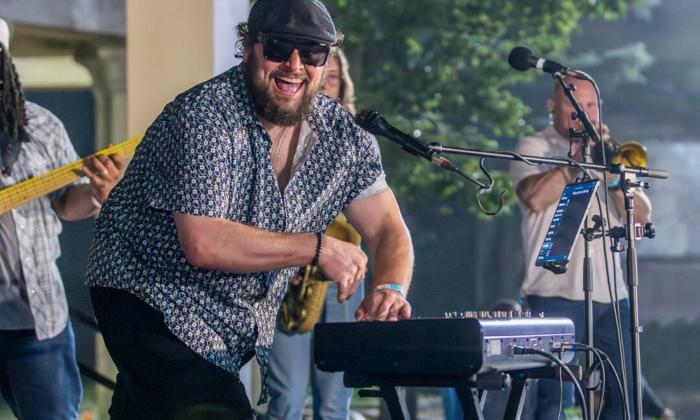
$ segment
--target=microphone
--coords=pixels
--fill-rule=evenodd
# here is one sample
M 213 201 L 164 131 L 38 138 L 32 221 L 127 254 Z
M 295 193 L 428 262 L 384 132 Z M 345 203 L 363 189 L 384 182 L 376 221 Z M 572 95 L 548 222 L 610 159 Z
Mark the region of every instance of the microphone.
M 534 54 L 532 50 L 526 47 L 519 46 L 512 49 L 507 60 L 511 66 L 517 70 L 522 71 L 526 71 L 531 68 L 535 68 L 549 74 L 556 73 L 561 73 L 570 76 L 579 77 L 580 73 L 556 62 L 548 60 L 544 58 L 538 57 Z
M 444 169 L 453 170 L 457 169 L 449 160 L 441 156 L 428 145 L 420 141 L 414 137 L 399 130 L 392 126 L 382 115 L 375 111 L 371 110 L 363 110 L 354 118 L 358 125 L 370 133 L 376 136 L 382 136 L 400 145 L 402 149 L 416 156 L 421 157 Z

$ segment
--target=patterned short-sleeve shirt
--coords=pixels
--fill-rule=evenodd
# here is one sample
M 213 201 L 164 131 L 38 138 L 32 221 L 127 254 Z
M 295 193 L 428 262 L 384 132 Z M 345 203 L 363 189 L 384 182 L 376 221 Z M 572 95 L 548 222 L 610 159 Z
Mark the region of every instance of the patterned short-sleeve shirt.
M 242 64 L 181 94 L 167 106 L 147 131 L 122 180 L 110 194 L 97 221 L 88 266 L 87 285 L 118 288 L 132 293 L 164 314 L 164 322 L 183 343 L 214 364 L 235 373 L 251 356 L 256 355 L 265 378 L 274 331 L 276 315 L 290 277 L 297 271 L 296 267 L 257 273 L 232 273 L 198 268 L 188 263 L 178 240 L 173 212 L 225 219 L 272 231 L 287 232 L 322 232 L 339 212 L 383 173 L 378 151 L 371 136 L 355 124 L 350 114 L 329 97 L 318 95 L 306 120 L 317 139 L 294 173 L 283 193 L 279 190 L 269 157 L 271 140 L 256 116 L 245 80 L 246 65 Z M 267 390 L 263 387 L 263 402 Z

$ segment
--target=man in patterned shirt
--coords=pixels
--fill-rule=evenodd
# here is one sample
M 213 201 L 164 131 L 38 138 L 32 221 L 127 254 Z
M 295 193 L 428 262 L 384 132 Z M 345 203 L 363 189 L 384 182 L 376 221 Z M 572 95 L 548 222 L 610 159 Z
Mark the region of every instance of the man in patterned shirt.
M 58 237 L 62 227 L 59 219 L 76 220 L 94 215 L 119 178 L 123 161 L 115 156 L 89 159 L 85 170 L 86 180 L 0 214 L 0 390 L 14 413 L 19 419 L 77 419 L 82 389 L 76 360 L 73 331 L 67 315 L 67 304 L 62 282 L 55 262 L 60 254 Z M 6 23 L 0 18 L 0 189 L 79 159 L 61 122 L 46 109 L 25 100 L 8 50 L 9 34 Z M 2 198 L 5 205 L 11 197 L 7 195 Z
M 351 115 L 335 100 L 320 93 L 329 49 L 340 40 L 327 9 L 318 0 L 258 0 L 252 7 L 247 24 L 239 27 L 244 63 L 185 92 L 168 104 L 146 133 L 122 181 L 111 194 L 97 222 L 89 261 L 88 280 L 96 313 L 108 349 L 119 371 L 110 413 L 114 419 L 149 418 L 190 418 L 203 411 L 219 413 L 225 418 L 251 418 L 253 412 L 238 377 L 239 368 L 255 355 L 264 377 L 261 401 L 267 399 L 266 378 L 277 312 L 289 279 L 304 265 L 314 262 L 337 287 L 341 303 L 353 295 L 366 270 L 367 258 L 359 247 L 321 234 L 342 209 L 368 246 L 374 262 L 374 290 L 363 299 L 355 315 L 358 320 L 394 320 L 410 317 L 410 306 L 405 298 L 413 265 L 412 244 L 395 199 L 385 182 L 376 140 L 354 123 Z

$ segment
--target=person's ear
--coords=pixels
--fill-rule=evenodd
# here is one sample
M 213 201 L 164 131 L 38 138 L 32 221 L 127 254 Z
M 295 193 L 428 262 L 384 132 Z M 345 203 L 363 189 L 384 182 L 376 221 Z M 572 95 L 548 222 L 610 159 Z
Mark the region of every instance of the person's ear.
M 546 106 L 549 113 L 552 114 L 554 113 L 555 105 L 555 104 L 554 100 L 550 99 L 549 98 L 546 102 Z
M 251 54 L 254 54 L 254 50 L 255 44 L 252 39 L 250 35 L 250 34 L 244 38 L 243 42 L 242 61 L 246 63 L 248 63 L 249 62 L 251 58 Z
M 250 47 L 249 45 L 244 47 L 243 52 L 242 61 L 246 63 L 248 63 L 249 58 L 251 53 L 251 45 Z
M 9 27 L 5 20 L 4 21 L 1 17 L 0 20 L 0 41 L 4 47 L 8 49 L 7 53 L 9 54 L 10 40 L 10 32 Z

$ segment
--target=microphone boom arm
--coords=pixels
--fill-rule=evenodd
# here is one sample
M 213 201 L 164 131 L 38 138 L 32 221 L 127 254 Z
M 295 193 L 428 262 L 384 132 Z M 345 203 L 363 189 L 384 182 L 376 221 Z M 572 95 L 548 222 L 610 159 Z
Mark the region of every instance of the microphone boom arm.
M 442 146 L 438 143 L 424 143 L 400 131 L 387 122 L 377 111 L 363 110 L 356 116 L 356 121 L 362 128 L 375 135 L 384 137 L 400 145 L 403 150 L 417 157 L 423 158 L 445 170 L 458 174 L 477 186 L 476 197 L 477 203 L 482 212 L 488 215 L 495 215 L 500 211 L 504 203 L 505 190 L 500 193 L 498 207 L 493 211 L 486 210 L 481 201 L 481 194 L 490 191 L 495 181 L 485 166 L 485 159 L 489 158 L 513 160 L 518 160 L 530 165 L 546 164 L 558 166 L 575 166 L 581 168 L 600 170 L 617 173 L 631 173 L 641 176 L 656 178 L 665 178 L 669 175 L 667 171 L 633 167 L 629 168 L 622 166 L 610 166 L 588 163 L 581 163 L 566 159 L 546 158 L 523 155 L 506 151 L 486 151 Z M 470 177 L 458 167 L 440 154 L 442 153 L 480 157 L 479 167 L 488 180 L 486 184 Z M 581 110 L 582 114 L 588 122 L 592 126 L 585 113 Z M 563 82 L 564 77 L 560 75 L 560 82 Z M 564 86 L 565 92 L 568 88 L 571 95 L 569 87 Z
M 440 154 L 432 145 L 423 142 L 395 128 L 382 116 L 378 112 L 370 110 L 362 110 L 356 117 L 356 121 L 360 127 L 375 135 L 384 137 L 400 145 L 403 150 L 417 157 L 425 159 L 445 170 L 458 174 L 477 186 L 476 197 L 477 203 L 482 212 L 488 215 L 494 215 L 498 213 L 504 204 L 504 197 L 505 191 L 501 192 L 499 199 L 498 207 L 493 211 L 486 210 L 481 201 L 481 194 L 490 191 L 494 184 L 493 178 L 485 167 L 483 158 L 480 162 L 480 167 L 482 171 L 488 179 L 488 183 L 485 184 L 465 174 L 462 170 Z
M 561 72 L 554 72 L 552 75 L 558 82 L 562 88 L 565 95 L 574 108 L 576 113 L 576 117 L 582 122 L 586 134 L 597 144 L 601 141 L 601 137 L 593 125 L 587 114 L 582 108 L 573 94 L 573 89 L 568 85 L 567 85 L 565 80 L 566 76 Z M 588 79 L 583 72 L 577 72 L 578 76 L 579 77 Z
M 556 166 L 569 166 L 610 172 L 615 173 L 628 173 L 643 177 L 665 179 L 669 177 L 669 172 L 664 170 L 636 167 L 626 167 L 622 165 L 615 165 L 607 166 L 593 163 L 573 162 L 568 159 L 556 158 L 549 158 L 527 155 L 522 155 L 508 151 L 486 151 L 473 149 L 443 146 L 437 143 L 430 143 L 429 146 L 438 153 L 443 153 L 476 157 L 512 160 L 517 160 L 530 165 L 546 164 Z

